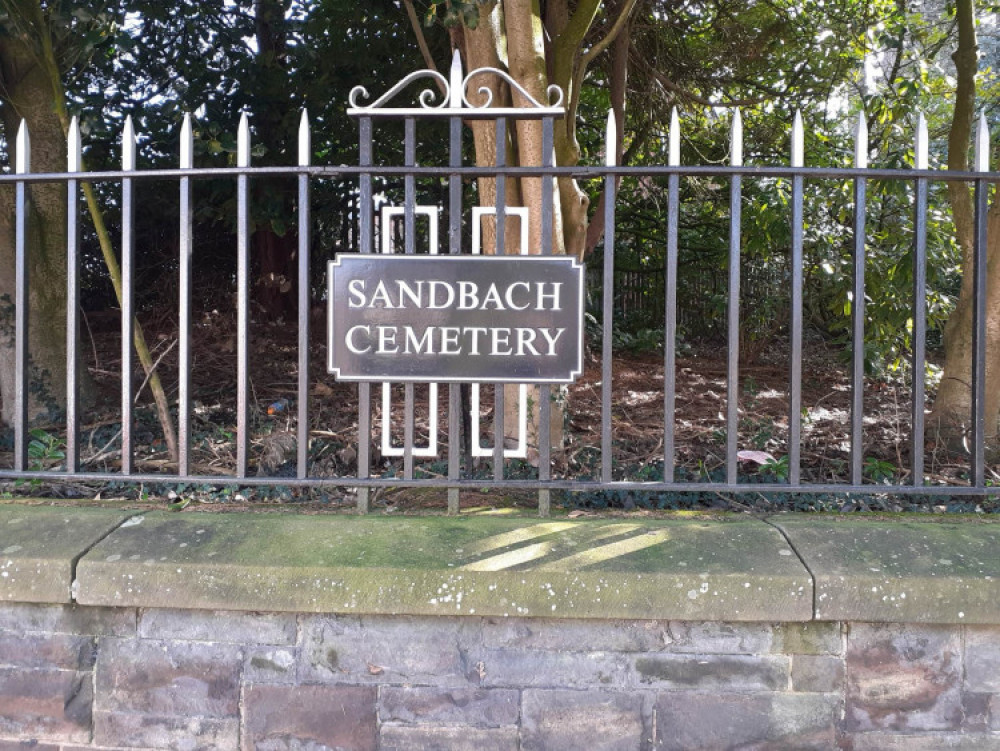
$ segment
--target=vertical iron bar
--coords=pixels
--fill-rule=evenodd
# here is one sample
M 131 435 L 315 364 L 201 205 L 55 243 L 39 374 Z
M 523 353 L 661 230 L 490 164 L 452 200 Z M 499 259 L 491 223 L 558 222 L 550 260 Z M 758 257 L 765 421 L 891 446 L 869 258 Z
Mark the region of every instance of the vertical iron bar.
M 121 384 L 122 430 L 121 459 L 122 473 L 127 476 L 132 473 L 134 452 L 133 439 L 133 379 L 134 361 L 133 357 L 134 319 L 134 281 L 133 277 L 134 227 L 133 183 L 131 178 L 122 178 L 122 243 L 121 256 L 122 292 L 121 351 L 122 355 L 121 370 L 122 379 Z M 122 152 L 122 170 L 127 171 L 136 170 L 136 142 L 131 118 L 127 116 L 123 133 Z
M 371 425 L 370 382 L 363 382 L 358 385 L 359 406 L 357 459 L 358 463 L 357 473 L 359 479 L 369 478 L 370 472 Z M 360 226 L 360 252 L 367 255 L 373 251 L 372 177 L 371 173 L 363 173 L 359 179 L 360 193 L 358 207 Z M 372 119 L 368 117 L 361 117 L 359 123 L 359 166 L 370 167 L 372 163 Z M 367 487 L 357 489 L 357 512 L 363 514 L 369 511 L 370 492 Z
M 791 290 L 790 393 L 788 452 L 788 471 L 789 483 L 794 486 L 800 484 L 801 450 L 802 380 L 803 332 L 803 176 L 795 175 L 792 180 L 792 234 L 791 265 L 792 269 Z M 793 122 L 791 160 L 791 167 L 804 167 L 804 130 L 801 113 L 797 111 Z
M 504 474 L 505 423 L 505 385 L 497 382 L 494 386 L 494 434 L 493 467 L 495 480 L 502 481 Z M 505 175 L 497 175 L 496 180 L 495 213 L 496 240 L 495 255 L 501 256 L 506 254 L 505 234 L 506 180 Z M 495 122 L 496 146 L 496 156 L 495 163 L 498 168 L 506 165 L 506 144 L 507 134 L 505 117 L 498 117 Z
M 67 181 L 67 291 L 66 310 L 67 316 L 66 341 L 66 471 L 72 473 L 79 470 L 79 421 L 78 406 L 79 392 L 78 371 L 80 354 L 78 350 L 79 306 L 80 285 L 79 278 L 79 229 L 78 180 L 74 177 Z M 67 172 L 76 174 L 81 170 L 82 152 L 78 120 L 74 115 L 69 128 L 67 147 Z
M 850 481 L 852 485 L 860 485 L 863 481 L 863 414 L 864 392 L 866 255 L 865 247 L 866 223 L 866 178 L 854 178 L 855 223 L 854 230 L 852 312 L 852 364 L 851 419 L 851 458 Z M 866 168 L 868 153 L 867 124 L 864 113 L 860 113 L 855 133 L 855 168 Z
M 414 411 L 414 386 L 412 382 L 404 385 L 404 444 L 403 451 L 405 480 L 413 478 Z M 404 218 L 405 254 L 412 254 L 416 253 L 415 234 L 416 236 L 414 207 L 416 203 L 415 177 L 411 174 L 407 174 L 404 179 Z M 416 166 L 416 119 L 408 116 L 405 120 L 404 149 L 404 166 L 409 167 Z M 384 430 L 391 430 L 391 414 L 383 417 Z
M 548 384 L 542 384 L 538 388 L 539 427 L 538 431 L 539 455 L 538 476 L 540 481 L 547 481 L 551 479 L 551 411 L 552 407 L 551 388 Z M 554 180 L 552 174 L 545 174 L 542 179 L 541 230 L 541 255 L 551 255 L 553 251 L 554 212 L 553 203 Z M 542 167 L 554 167 L 554 117 L 548 116 L 543 118 L 542 157 Z M 551 491 L 545 487 L 538 490 L 538 508 L 539 516 L 546 517 L 550 515 Z
M 736 485 L 738 478 L 737 474 L 739 386 L 739 314 L 740 292 L 741 200 L 742 175 L 732 175 L 730 201 L 730 226 L 727 327 L 728 338 L 727 369 L 727 425 L 726 478 L 727 484 Z M 731 165 L 735 167 L 743 164 L 742 131 L 742 121 L 739 109 L 734 111 L 731 134 Z
M 987 331 L 987 223 L 989 183 L 984 179 L 976 179 L 975 184 L 975 227 L 973 257 L 973 297 L 971 403 L 972 434 L 971 485 L 977 489 L 985 486 L 985 449 L 984 444 L 985 426 L 986 353 Z M 975 171 L 984 173 L 989 171 L 989 133 L 984 114 L 980 116 L 976 137 Z
M 250 323 L 249 295 L 250 254 L 249 175 L 244 173 L 237 176 L 237 398 L 237 477 L 246 477 L 248 473 L 249 435 L 250 425 L 249 380 Z M 250 167 L 250 144 L 248 119 L 245 111 L 241 116 L 237 141 L 237 167 Z
M 28 192 L 26 183 L 18 181 L 16 185 L 15 236 L 15 402 L 14 423 L 15 437 L 14 470 L 23 471 L 28 470 L 28 442 L 29 354 L 28 342 L 29 328 L 29 273 L 27 239 Z M 30 173 L 30 138 L 26 122 L 22 119 L 16 139 L 16 163 L 15 170 L 18 175 Z
M 310 432 L 309 417 L 310 413 L 309 394 L 310 371 L 309 366 L 310 342 L 310 247 L 311 243 L 310 194 L 310 179 L 308 173 L 301 173 L 298 179 L 298 325 L 297 452 L 296 473 L 298 478 L 305 478 L 308 473 L 309 439 Z M 302 110 L 298 135 L 298 165 L 304 167 L 311 163 L 311 137 L 307 110 Z
M 193 237 L 192 232 L 192 186 L 190 178 L 181 176 L 180 182 L 179 212 L 180 216 L 179 237 L 179 330 L 178 445 L 179 455 L 178 474 L 183 477 L 190 475 L 191 425 L 191 300 Z M 180 136 L 180 169 L 189 169 L 193 167 L 193 133 L 190 115 L 185 115 Z
M 605 177 L 605 223 L 602 289 L 603 295 L 602 345 L 601 440 L 601 481 L 609 484 L 612 480 L 613 449 L 612 440 L 612 381 L 613 377 L 612 358 L 613 300 L 616 184 L 614 175 L 608 173 Z M 616 161 L 617 125 L 613 111 L 608 112 L 605 146 L 606 166 L 613 167 Z
M 449 399 L 448 424 L 448 480 L 459 480 L 461 473 L 461 388 L 459 384 L 452 383 L 448 385 Z M 460 176 L 452 174 L 448 177 L 449 193 L 449 253 L 456 255 L 461 252 L 462 180 Z M 450 117 L 449 167 L 461 167 L 462 136 L 462 120 L 458 117 Z M 448 514 L 456 514 L 460 513 L 460 492 L 457 487 L 448 489 Z
M 924 178 L 917 178 L 915 186 L 914 248 L 913 326 L 912 369 L 912 395 L 911 450 L 912 485 L 923 486 L 925 431 L 925 377 L 926 355 L 926 311 L 927 233 L 928 181 Z M 914 151 L 915 157 L 914 168 L 925 171 L 928 167 L 928 131 L 925 117 L 921 112 L 918 119 Z
M 664 344 L 664 433 L 663 482 L 672 482 L 674 478 L 675 450 L 676 374 L 677 282 L 679 207 L 679 175 L 671 174 L 668 179 L 668 209 L 667 250 L 665 262 L 665 321 Z M 680 166 L 680 131 L 676 106 L 672 110 L 669 137 L 668 162 L 669 166 Z

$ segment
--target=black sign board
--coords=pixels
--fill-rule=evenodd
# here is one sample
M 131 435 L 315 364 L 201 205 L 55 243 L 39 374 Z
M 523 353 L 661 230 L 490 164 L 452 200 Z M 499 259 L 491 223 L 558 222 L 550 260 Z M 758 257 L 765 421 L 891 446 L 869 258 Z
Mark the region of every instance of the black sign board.
M 338 254 L 328 267 L 328 370 L 342 381 L 570 383 L 582 373 L 584 267 L 567 256 L 425 256 Z

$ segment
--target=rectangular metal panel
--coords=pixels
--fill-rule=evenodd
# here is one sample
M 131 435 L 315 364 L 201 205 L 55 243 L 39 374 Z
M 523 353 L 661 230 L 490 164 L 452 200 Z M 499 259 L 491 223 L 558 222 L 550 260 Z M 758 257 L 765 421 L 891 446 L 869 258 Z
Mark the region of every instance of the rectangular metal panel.
M 569 383 L 582 373 L 582 352 L 584 267 L 570 257 L 410 256 L 340 255 L 329 264 L 329 371 L 342 381 L 393 380 L 407 382 L 498 382 Z

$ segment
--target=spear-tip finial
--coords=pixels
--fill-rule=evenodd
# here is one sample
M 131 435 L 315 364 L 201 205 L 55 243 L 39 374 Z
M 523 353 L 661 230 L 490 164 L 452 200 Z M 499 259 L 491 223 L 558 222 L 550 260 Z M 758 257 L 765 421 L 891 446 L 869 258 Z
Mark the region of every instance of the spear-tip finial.
M 82 165 L 82 145 L 78 119 L 77 116 L 73 116 L 70 123 L 67 139 L 67 172 L 77 172 L 81 171 Z
M 301 113 L 298 132 L 298 166 L 309 166 L 311 159 L 311 136 L 307 109 L 303 108 Z
M 122 167 L 124 171 L 132 171 L 136 169 L 136 139 L 133 122 L 130 115 L 126 117 L 123 129 L 122 142 Z
M 180 168 L 184 169 L 193 167 L 193 131 L 191 115 L 187 112 L 183 118 L 180 137 Z
M 868 168 L 868 154 L 869 150 L 867 120 L 864 112 L 859 112 L 855 128 L 855 168 Z
M 804 166 L 804 128 L 802 116 L 800 110 L 796 110 L 793 122 L 791 138 L 791 166 L 795 168 Z
M 668 151 L 668 166 L 680 166 L 680 135 L 679 118 L 676 106 L 672 108 L 670 123 Z
M 975 171 L 980 172 L 985 172 L 989 171 L 990 156 L 989 153 L 990 146 L 989 139 L 989 127 L 986 120 L 985 114 L 981 114 L 978 123 L 976 135 L 975 162 Z
M 606 158 L 605 161 L 606 166 L 611 167 L 616 166 L 617 136 L 617 125 L 614 111 L 609 109 L 607 120 L 606 132 L 605 153 Z
M 22 118 L 17 134 L 16 141 L 16 149 L 15 172 L 18 174 L 24 174 L 30 172 L 30 139 L 28 127 L 26 121 Z
M 929 143 L 928 128 L 926 118 L 923 112 L 919 112 L 915 137 L 914 156 L 914 168 L 920 170 L 926 170 L 929 166 Z
M 462 85 L 463 77 L 461 57 L 459 50 L 456 48 L 453 53 L 449 82 L 450 94 L 449 107 L 460 109 L 462 106 Z
M 244 110 L 241 114 L 237 137 L 237 167 L 250 167 L 250 135 L 248 117 Z
M 743 165 L 743 126 L 741 112 L 739 108 L 735 108 L 733 111 L 731 127 L 731 166 L 737 167 Z

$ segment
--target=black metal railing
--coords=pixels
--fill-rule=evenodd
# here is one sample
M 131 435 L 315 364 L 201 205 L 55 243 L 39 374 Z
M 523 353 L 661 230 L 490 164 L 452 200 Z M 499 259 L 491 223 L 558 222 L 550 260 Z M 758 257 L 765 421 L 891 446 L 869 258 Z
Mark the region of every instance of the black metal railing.
M 469 110 L 458 107 L 427 111 L 358 109 L 361 160 L 358 166 L 322 166 L 309 164 L 309 127 L 303 116 L 298 166 L 252 167 L 247 119 L 240 124 L 237 167 L 193 168 L 190 122 L 184 124 L 180 169 L 135 170 L 135 138 L 126 127 L 122 171 L 77 172 L 79 135 L 73 130 L 69 172 L 33 175 L 28 168 L 28 138 L 20 139 L 16 173 L 0 175 L 0 186 L 14 184 L 16 192 L 16 314 L 14 328 L 16 375 L 13 463 L 0 473 L 3 480 L 169 482 L 240 486 L 347 487 L 358 489 L 358 510 L 367 512 L 371 488 L 427 486 L 447 489 L 449 511 L 458 512 L 460 489 L 489 486 L 537 491 L 540 514 L 548 514 L 551 491 L 633 490 L 654 492 L 855 493 L 984 497 L 999 492 L 988 483 L 985 461 L 986 221 L 988 185 L 1000 180 L 1000 173 L 981 171 L 943 173 L 926 167 L 926 141 L 919 147 L 916 170 L 873 169 L 862 163 L 852 168 L 817 168 L 801 166 L 801 121 L 796 121 L 791 166 L 755 166 L 742 164 L 739 120 L 735 121 L 731 166 L 680 165 L 677 122 L 673 123 L 669 164 L 661 166 L 553 166 L 554 109 L 478 112 L 496 124 L 497 161 L 490 167 L 462 166 L 462 132 Z M 448 384 L 445 412 L 446 477 L 424 477 L 414 456 L 416 430 L 437 430 L 439 426 L 415 423 L 414 384 L 405 384 L 402 465 L 389 476 L 373 471 L 371 383 L 357 385 L 356 471 L 338 476 L 310 476 L 310 386 L 316 378 L 310 371 L 310 187 L 319 180 L 356 178 L 360 205 L 357 252 L 376 252 L 375 186 L 386 180 L 403 178 L 403 253 L 415 254 L 417 181 L 426 179 L 447 181 L 447 253 L 468 253 L 465 213 L 472 180 L 495 179 L 496 247 L 505 248 L 508 180 L 526 177 L 541 179 L 540 254 L 553 252 L 553 182 L 564 177 L 603 182 L 606 215 L 602 276 L 599 439 L 593 447 L 599 456 L 599 465 L 577 474 L 553 462 L 551 441 L 537 440 L 537 469 L 513 473 L 505 451 L 505 388 L 494 388 L 492 470 L 487 477 L 472 470 L 461 448 L 463 400 L 460 384 Z M 674 479 L 678 462 L 677 423 L 678 232 L 682 180 L 707 176 L 729 180 L 729 226 L 724 478 Z M 848 480 L 844 482 L 804 481 L 802 472 L 804 180 L 853 181 L 855 213 Z M 616 477 L 613 333 L 616 321 L 613 281 L 615 274 L 616 195 L 621 178 L 665 178 L 667 186 L 666 239 L 663 272 L 662 443 L 660 480 Z M 776 178 L 790 180 L 790 308 L 788 342 L 786 480 L 747 484 L 740 479 L 740 379 L 741 217 L 743 182 Z M 913 185 L 913 329 L 908 482 L 889 485 L 866 484 L 863 471 L 866 185 L 872 179 L 900 181 Z M 929 184 L 946 180 L 972 183 L 975 189 L 975 224 L 972 403 L 969 419 L 968 483 L 936 486 L 925 481 L 927 204 Z M 252 475 L 251 373 L 250 192 L 254 178 L 294 177 L 298 190 L 298 301 L 295 397 L 297 443 L 293 478 Z M 236 183 L 236 457 L 234 473 L 197 474 L 192 465 L 192 326 L 193 182 L 224 177 Z M 147 180 L 176 181 L 180 191 L 177 427 L 179 454 L 174 472 L 145 472 L 136 463 L 137 436 L 134 431 L 134 239 L 135 183 Z M 77 375 L 82 355 L 76 342 L 79 323 L 79 189 L 82 180 L 121 185 L 121 471 L 86 471 L 80 462 L 81 405 Z M 29 299 L 31 286 L 47 282 L 28 278 L 27 206 L 33 184 L 64 183 L 68 189 L 66 459 L 61 469 L 33 468 L 29 461 Z M 540 166 L 508 166 L 504 160 L 510 119 L 540 119 L 544 136 Z M 447 120 L 450 133 L 447 166 L 419 166 L 416 157 L 416 124 L 427 117 Z M 385 116 L 404 120 L 404 165 L 374 165 L 374 126 Z M 550 436 L 551 410 L 540 408 L 536 435 Z M 551 385 L 537 385 L 537 405 L 548 405 L 557 395 Z

